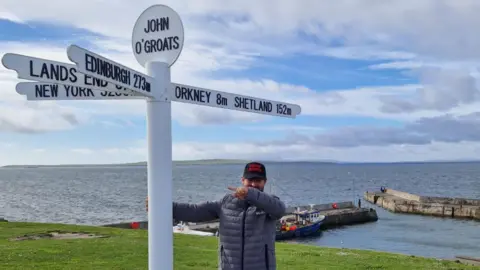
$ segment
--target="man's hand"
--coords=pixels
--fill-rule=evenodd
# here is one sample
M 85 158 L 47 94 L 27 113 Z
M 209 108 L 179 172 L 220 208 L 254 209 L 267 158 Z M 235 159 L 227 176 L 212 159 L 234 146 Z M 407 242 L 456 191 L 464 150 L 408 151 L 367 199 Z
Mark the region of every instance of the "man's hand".
M 148 195 L 145 202 L 146 210 L 148 213 Z
M 234 193 L 233 195 L 237 198 L 242 199 L 242 200 L 246 198 L 248 193 L 248 188 L 244 187 L 236 187 L 238 188 L 232 187 L 228 187 L 229 190 L 234 191 Z

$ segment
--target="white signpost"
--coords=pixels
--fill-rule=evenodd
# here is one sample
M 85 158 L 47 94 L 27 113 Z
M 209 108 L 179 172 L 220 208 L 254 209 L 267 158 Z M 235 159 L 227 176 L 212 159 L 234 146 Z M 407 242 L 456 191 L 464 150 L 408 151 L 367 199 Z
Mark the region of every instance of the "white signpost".
M 149 231 L 149 269 L 160 270 L 173 270 L 172 196 L 172 148 L 171 125 L 171 101 L 181 102 L 289 118 L 294 118 L 302 112 L 298 105 L 223 92 L 175 83 L 171 83 L 170 68 L 177 60 L 183 48 L 184 38 L 183 24 L 178 14 L 166 5 L 153 5 L 145 10 L 138 18 L 133 29 L 132 42 L 133 52 L 139 64 L 147 69 L 146 75 L 75 45 L 68 46 L 67 56 L 75 65 L 8 53 L 3 56 L 2 62 L 5 67 L 17 71 L 18 77 L 34 82 L 20 82 L 16 88 L 18 93 L 26 96 L 27 100 L 95 100 L 118 99 L 145 99 L 147 104 L 148 180 L 149 212 L 148 211 Z

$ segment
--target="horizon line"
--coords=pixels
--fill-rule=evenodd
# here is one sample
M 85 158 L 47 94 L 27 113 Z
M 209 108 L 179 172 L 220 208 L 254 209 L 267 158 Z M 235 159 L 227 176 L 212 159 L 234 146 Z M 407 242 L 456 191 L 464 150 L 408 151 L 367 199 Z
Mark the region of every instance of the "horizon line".
M 347 161 L 325 160 L 263 160 L 259 159 L 255 161 L 266 163 L 314 163 L 337 164 L 339 165 L 344 164 L 390 164 L 433 163 L 465 163 L 480 162 L 480 160 L 430 160 L 408 161 Z M 146 166 L 148 161 L 140 161 L 138 162 L 116 163 L 108 163 L 88 164 L 80 163 L 74 164 L 30 164 L 8 165 L 2 165 L 0 168 L 23 167 L 65 167 L 72 166 L 76 167 L 83 166 L 83 167 L 94 166 Z M 184 165 L 215 165 L 240 164 L 254 161 L 253 159 L 197 159 L 193 160 L 172 160 L 172 166 L 175 163 L 187 163 Z

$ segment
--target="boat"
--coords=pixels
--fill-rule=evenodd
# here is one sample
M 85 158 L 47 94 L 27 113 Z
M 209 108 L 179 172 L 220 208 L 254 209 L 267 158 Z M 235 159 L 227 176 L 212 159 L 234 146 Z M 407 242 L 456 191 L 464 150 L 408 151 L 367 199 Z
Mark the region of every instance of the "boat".
M 189 234 L 193 235 L 206 236 L 214 236 L 215 234 L 210 232 L 206 232 L 197 230 L 191 230 L 189 226 L 182 222 L 181 222 L 174 226 L 173 227 L 173 232 L 176 233 Z
M 311 205 L 311 209 L 301 211 L 298 209 L 290 215 L 286 216 L 279 220 L 277 224 L 276 236 L 276 240 L 283 240 L 301 237 L 313 236 L 315 234 L 320 231 L 320 228 L 324 221 L 325 216 L 320 214 L 320 211 L 313 209 L 313 205 Z

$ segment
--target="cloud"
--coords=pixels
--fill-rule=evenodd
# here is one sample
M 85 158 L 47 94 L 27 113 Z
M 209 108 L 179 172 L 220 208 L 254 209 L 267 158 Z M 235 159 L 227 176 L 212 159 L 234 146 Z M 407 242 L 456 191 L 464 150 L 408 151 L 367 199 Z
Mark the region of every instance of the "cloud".
M 145 105 L 143 101 L 118 100 L 98 101 L 72 101 L 26 102 L 23 97 L 15 93 L 15 82 L 19 81 L 16 77 L 16 72 L 6 69 L 2 66 L 0 70 L 0 88 L 5 90 L 0 93 L 0 97 L 6 101 L 17 101 L 19 102 L 0 103 L 1 122 L 0 129 L 30 132 L 21 126 L 29 126 L 34 131 L 46 131 L 44 125 L 53 127 L 49 130 L 55 130 L 63 126 L 52 122 L 56 119 L 62 119 L 71 125 L 78 124 L 75 117 L 81 115 L 86 118 L 96 115 L 103 115 L 118 116 L 122 115 L 135 116 L 145 116 Z M 191 104 L 177 104 L 172 105 L 174 118 L 186 125 L 233 123 L 239 121 L 247 121 L 261 119 L 261 116 L 235 112 L 227 112 L 219 113 L 218 109 L 205 107 L 199 108 Z M 9 42 L 0 44 L 0 50 L 69 63 L 66 54 L 66 48 L 55 44 L 43 43 L 19 43 Z M 59 112 L 63 110 L 70 111 L 76 111 L 77 115 L 71 113 L 45 114 L 40 111 L 36 115 L 35 121 L 32 120 L 33 114 L 27 114 L 31 111 L 24 108 L 38 106 L 49 103 L 50 109 Z M 119 62 L 138 68 L 138 64 L 135 65 L 133 57 L 130 53 L 109 52 L 106 56 Z M 187 72 L 176 72 L 184 77 L 197 77 L 187 70 Z M 11 111 L 22 111 L 22 114 L 12 114 Z M 70 128 L 70 125 L 63 125 L 64 128 Z M 193 59 L 192 61 L 197 62 L 202 60 Z M 42 125 L 38 129 L 35 125 Z
M 388 57 L 404 59 L 419 54 L 434 57 L 442 57 L 467 59 L 480 57 L 478 50 L 480 40 L 473 25 L 477 25 L 479 21 L 477 11 L 480 4 L 474 0 L 456 1 L 444 1 L 434 0 L 416 1 L 412 0 L 400 1 L 389 0 L 380 2 L 373 0 L 354 2 L 346 0 L 330 1 L 308 0 L 299 5 L 287 0 L 248 1 L 218 0 L 211 0 L 198 3 L 187 1 L 163 1 L 177 11 L 184 21 L 187 45 L 199 43 L 232 48 L 239 54 L 239 45 L 246 52 L 259 53 L 300 52 L 306 48 L 317 46 L 319 52 L 332 45 L 340 43 L 357 51 L 373 46 L 382 54 Z M 3 0 L 0 14 L 4 18 L 16 18 L 21 21 L 42 21 L 58 23 L 85 29 L 110 37 L 129 39 L 135 20 L 144 9 L 157 2 L 147 0 L 134 2 L 121 0 L 113 6 L 108 2 L 103 2 L 88 0 L 81 3 L 68 3 L 64 1 L 54 0 L 43 3 L 33 0 L 24 0 L 20 6 L 15 0 Z M 301 43 L 295 42 L 302 34 L 313 38 L 305 40 Z M 372 58 L 372 53 L 361 53 Z M 353 55 L 341 53 L 340 57 Z M 46 12 L 38 12 L 39 8 Z
M 346 0 L 329 1 L 309 0 L 300 5 L 284 0 L 249 1 L 211 0 L 200 1 L 164 1 L 180 13 L 185 27 L 185 45 L 182 54 L 172 70 L 172 81 L 223 91 L 301 104 L 303 116 L 342 116 L 367 117 L 400 120 L 405 122 L 403 127 L 375 127 L 359 126 L 317 131 L 313 128 L 292 128 L 285 137 L 274 140 L 236 143 L 213 143 L 183 142 L 174 145 L 174 158 L 246 157 L 293 159 L 320 159 L 359 160 L 367 158 L 383 160 L 447 157 L 462 158 L 478 154 L 477 133 L 479 100 L 477 85 L 480 37 L 473 26 L 480 24 L 478 1 L 443 1 L 433 0 L 417 1 L 369 0 L 354 2 Z M 83 43 L 94 51 L 134 69 L 144 71 L 136 62 L 131 50 L 131 30 L 138 15 L 155 1 L 142 0 L 135 2 L 120 0 L 114 5 L 108 2 L 87 0 L 81 3 L 53 0 L 44 2 L 3 0 L 0 9 L 0 18 L 28 24 L 39 22 L 70 26 L 91 31 L 90 35 L 66 37 L 63 43 L 48 41 L 25 43 L 0 41 L 0 51 L 18 53 L 67 62 L 66 47 L 71 43 Z M 0 131 L 35 133 L 76 128 L 86 123 L 100 122 L 105 126 L 123 125 L 136 117 L 145 117 L 145 104 L 141 101 L 131 101 L 27 102 L 13 90 L 17 80 L 14 73 L 0 67 L 0 96 Z M 284 66 L 290 66 L 284 59 L 305 56 L 312 57 L 323 56 L 351 60 L 344 68 L 351 72 L 365 70 L 383 76 L 388 72 L 403 72 L 410 83 L 402 85 L 359 85 L 352 89 L 339 89 L 334 85 L 325 86 L 322 81 L 315 84 L 308 79 L 301 81 L 295 73 L 281 73 L 275 61 L 266 68 L 258 62 L 271 56 Z M 241 124 L 272 120 L 267 116 L 192 105 L 175 102 L 172 106 L 174 120 L 185 126 Z M 81 151 L 61 150 L 77 161 L 102 160 L 116 161 L 114 155 L 122 153 L 124 160 L 144 159 L 145 147 L 136 145 L 89 150 L 96 155 L 82 155 Z M 306 67 L 301 72 L 311 77 L 332 76 Z M 59 161 L 61 154 L 48 151 L 44 153 Z M 346 72 L 340 79 L 347 81 L 356 80 Z M 263 75 L 268 73 L 278 75 L 278 81 Z M 261 72 L 253 74 L 248 72 L 254 67 Z M 283 126 L 267 127 L 280 130 Z
M 241 128 L 248 130 L 270 131 L 286 131 L 301 132 L 305 132 L 322 131 L 326 129 L 324 128 L 319 126 L 309 125 L 269 125 L 267 126 L 244 126 Z
M 4 10 L 0 10 L 0 19 L 4 19 L 10 21 L 18 23 L 25 23 L 22 20 L 15 15 Z
M 469 74 L 465 71 L 435 68 L 419 68 L 420 76 L 420 81 L 421 85 L 412 96 L 404 98 L 396 96 L 381 97 L 383 103 L 381 110 L 387 113 L 407 113 L 422 110 L 447 111 L 458 106 L 466 104 L 471 104 L 479 101 L 480 96 L 480 92 L 477 86 L 476 78 Z
M 405 69 L 409 69 L 420 68 L 429 65 L 420 61 L 396 61 L 392 62 L 388 62 L 379 64 L 370 65 L 368 68 L 373 70 L 394 69 L 399 69 L 397 70 Z
M 416 58 L 416 55 L 412 53 L 401 51 L 395 51 L 385 50 L 385 49 L 366 46 L 362 47 L 354 46 L 347 46 L 343 47 L 329 48 L 324 49 L 317 53 L 322 55 L 327 56 L 345 59 L 362 60 L 405 60 L 412 59 Z
M 88 154 L 93 154 L 95 151 L 91 149 L 83 148 L 74 148 L 76 149 L 71 149 L 72 152 L 81 154 L 90 155 Z
M 253 80 L 241 78 L 215 79 L 205 74 L 205 65 L 199 65 L 197 70 L 185 63 L 179 63 L 172 72 L 173 81 L 223 91 L 299 104 L 303 107 L 301 116 L 359 116 L 411 121 L 424 117 L 433 117 L 441 114 L 438 110 L 458 115 L 477 111 L 475 100 L 466 99 L 459 94 L 468 94 L 471 89 L 461 88 L 457 94 L 450 89 L 471 85 L 461 82 L 463 78 L 461 73 L 455 77 L 450 72 L 438 73 L 438 76 L 448 78 L 437 83 L 435 79 L 436 72 L 424 73 L 424 83 L 439 84 L 444 91 L 439 94 L 437 89 L 432 87 L 416 95 L 422 97 L 422 93 L 430 93 L 440 99 L 445 95 L 453 95 L 458 99 L 447 99 L 447 105 L 438 106 L 427 99 L 427 105 L 414 99 L 400 99 L 405 96 L 415 96 L 415 92 L 423 85 L 410 85 L 363 87 L 352 89 L 338 89 L 320 92 L 304 86 L 279 82 L 269 79 L 261 79 Z M 18 101 L 14 103 L 0 103 L 0 110 L 4 123 L 4 130 L 32 132 L 21 128 L 26 126 L 35 131 L 43 131 L 67 129 L 95 120 L 94 116 L 107 116 L 126 119 L 133 117 L 145 117 L 145 105 L 143 101 L 117 100 L 100 101 L 24 102 L 22 97 L 13 90 L 16 80 L 16 72 L 0 67 L 0 88 L 5 89 L 0 94 L 5 101 Z M 211 125 L 219 125 L 235 123 L 256 122 L 270 119 L 273 117 L 263 115 L 173 102 L 172 107 L 173 119 L 186 126 Z M 49 43 L 0 43 L 0 50 L 40 57 L 69 63 L 66 55 L 66 47 Z M 140 70 L 131 52 L 123 52 L 122 46 L 112 40 L 108 48 L 119 47 L 114 51 L 103 52 L 105 56 Z M 201 53 L 191 49 L 186 49 L 187 54 L 191 59 L 183 58 L 188 62 L 202 63 L 207 60 Z M 50 105 L 50 110 L 59 113 L 26 113 L 33 109 L 24 109 L 28 103 L 29 108 L 45 103 Z M 458 107 L 461 101 L 472 107 Z M 9 112 L 14 110 L 24 112 L 16 115 Z M 242 59 L 236 59 L 243 65 Z
M 253 142 L 219 143 L 182 142 L 173 144 L 173 160 L 190 160 L 216 158 L 225 158 L 255 160 L 293 161 L 332 161 L 355 162 L 389 162 L 412 161 L 447 160 L 477 160 L 480 153 L 480 143 L 476 142 L 448 143 L 442 142 L 432 142 L 431 144 L 415 145 L 402 144 L 385 146 L 380 146 L 332 147 L 322 146 L 315 144 L 286 144 L 282 145 L 270 144 L 259 145 Z M 67 148 L 51 149 L 25 156 L 28 149 L 17 147 L 8 157 L 0 155 L 0 165 L 17 164 L 103 164 L 145 161 L 147 148 L 143 146 L 132 144 L 130 145 L 120 145 L 116 148 L 110 148 L 86 149 L 90 154 L 79 152 L 74 152 Z
M 15 147 L 16 145 L 15 143 L 7 142 L 0 142 L 0 148 L 2 148 L 6 150 L 7 149 Z
M 179 143 L 174 145 L 174 159 L 183 160 L 190 160 L 215 157 L 224 158 L 265 160 L 288 161 L 332 161 L 355 162 L 388 162 L 411 161 L 454 160 L 478 159 L 480 152 L 480 143 L 447 143 L 435 142 L 431 144 L 419 145 L 414 146 L 408 145 L 374 146 L 361 146 L 350 148 L 326 147 L 313 144 L 286 144 L 281 146 L 268 144 L 262 145 L 258 145 L 254 143 L 195 143 Z
M 78 118 L 74 111 L 64 107 L 46 103 L 42 104 L 35 104 L 23 102 L 15 103 L 11 102 L 8 104 L 0 103 L 0 132 L 34 133 L 72 129 L 79 125 L 82 120 Z
M 378 109 L 380 103 L 376 101 L 376 93 L 385 92 L 384 88 L 371 88 L 348 90 L 335 92 L 329 91 L 322 93 L 317 92 L 304 86 L 282 83 L 267 79 L 252 80 L 246 79 L 213 79 L 200 73 L 205 71 L 205 66 L 198 70 L 194 70 L 190 67 L 183 70 L 182 68 L 189 65 L 179 63 L 172 79 L 177 82 L 223 91 L 299 104 L 302 106 L 302 115 L 349 115 L 362 114 L 368 116 L 381 116 Z M 67 123 L 71 119 L 70 125 L 62 125 L 69 130 L 73 124 L 84 123 L 93 120 L 94 116 L 103 115 L 117 117 L 145 116 L 145 105 L 143 101 L 118 100 L 96 101 L 65 101 L 59 102 L 53 101 L 47 102 L 52 110 L 60 111 L 65 110 L 70 112 L 70 119 L 60 115 L 36 114 L 37 118 L 48 117 L 41 121 L 34 121 L 30 118 L 22 119 L 23 115 L 14 116 L 8 113 L 8 106 L 23 106 L 18 104 L 43 104 L 44 102 L 22 102 L 13 103 L 4 106 L 0 103 L 0 112 L 7 117 L 14 117 L 6 123 L 14 121 L 20 122 L 20 126 L 30 126 L 36 130 L 49 130 L 41 127 L 37 129 L 35 125 L 58 118 Z M 260 121 L 269 118 L 269 116 L 235 111 L 227 111 L 219 109 L 175 102 L 172 106 L 173 114 L 173 119 L 186 126 L 205 125 L 219 125 L 223 124 Z M 0 48 L 4 51 L 39 57 L 68 63 L 65 46 L 49 43 L 33 43 L 5 42 L 0 44 Z M 7 91 L 1 91 L 0 95 L 9 100 L 24 100 L 13 90 L 16 80 L 16 72 L 0 67 L 0 76 L 5 79 L 0 82 L 0 87 Z M 120 52 L 116 50 L 102 53 L 107 57 L 134 68 L 140 69 L 136 63 L 131 52 Z M 187 55 L 191 55 L 191 62 L 201 63 L 206 60 L 201 53 L 186 49 Z M 402 92 L 404 87 L 392 87 L 391 90 L 397 89 Z M 56 130 L 59 125 L 46 124 Z M 115 47 L 116 42 L 111 41 L 109 48 Z M 9 109 L 23 111 L 23 107 L 13 108 Z M 85 121 L 76 121 L 73 117 L 85 119 Z M 243 63 L 241 59 L 236 59 L 241 63 Z M 398 116 L 387 116 L 394 118 Z
M 260 141 L 255 144 L 259 146 L 275 146 L 292 145 L 314 147 L 351 148 L 365 146 L 373 146 L 378 147 L 410 145 L 430 145 L 436 143 L 456 143 L 471 142 L 480 143 L 480 113 L 473 113 L 468 115 L 458 116 L 446 115 L 430 118 L 423 118 L 400 127 L 384 127 L 366 126 L 344 127 L 329 130 L 313 135 L 309 135 L 291 134 L 283 139 L 268 141 Z
M 449 115 L 439 117 L 421 119 L 401 127 L 370 127 L 366 126 L 346 127 L 324 130 L 317 132 L 313 131 L 302 134 L 297 131 L 284 132 L 282 139 L 268 140 L 259 138 L 254 141 L 242 141 L 234 143 L 222 142 L 205 142 L 189 141 L 177 142 L 173 144 L 173 160 L 186 160 L 216 158 L 251 159 L 262 160 L 308 160 L 358 162 L 380 162 L 477 159 L 480 152 L 480 112 L 457 117 Z M 74 163 L 89 164 L 100 164 L 144 161 L 147 154 L 146 140 L 122 142 L 117 146 L 90 148 L 78 148 L 70 149 L 66 145 L 44 151 L 40 149 L 30 149 L 22 145 L 9 144 L 5 146 L 11 154 L 8 158 L 0 155 L 0 164 L 70 164 Z M 42 154 L 42 160 L 35 155 L 25 156 L 28 151 L 38 154 Z

